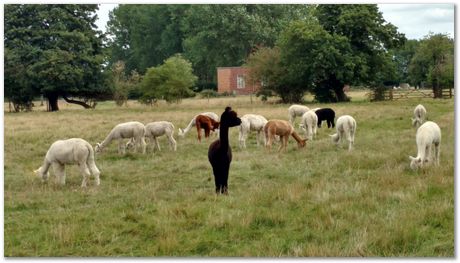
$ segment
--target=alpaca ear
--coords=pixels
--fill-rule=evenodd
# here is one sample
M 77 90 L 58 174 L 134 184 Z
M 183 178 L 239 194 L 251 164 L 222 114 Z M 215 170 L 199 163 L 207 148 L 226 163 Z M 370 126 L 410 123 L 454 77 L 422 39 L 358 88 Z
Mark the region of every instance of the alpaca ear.
M 228 112 L 232 110 L 233 109 L 229 106 L 228 105 L 225 109 L 225 112 Z
M 333 137 L 335 135 L 330 135 L 328 136 Z
M 411 161 L 417 158 L 410 156 L 409 157 L 409 158 Z

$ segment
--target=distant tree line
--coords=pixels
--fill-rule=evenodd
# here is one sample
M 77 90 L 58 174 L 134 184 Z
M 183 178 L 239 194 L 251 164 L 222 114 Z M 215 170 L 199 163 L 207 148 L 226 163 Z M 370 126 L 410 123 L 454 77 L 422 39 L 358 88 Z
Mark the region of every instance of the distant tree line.
M 113 98 L 119 106 L 125 105 L 128 98 L 135 98 L 146 104 L 154 104 L 158 99 L 174 103 L 203 90 L 216 89 L 216 67 L 247 65 L 251 70 L 251 78 L 263 84 L 260 94 L 264 96 L 277 95 L 284 102 L 301 102 L 305 92 L 311 92 L 319 102 L 337 102 L 350 100 L 343 90 L 344 85 L 357 85 L 375 88 L 403 82 L 419 85 L 423 83 L 438 91 L 443 87 L 453 86 L 454 40 L 443 34 L 431 34 L 420 40 L 408 40 L 391 24 L 384 20 L 376 5 L 242 5 L 120 5 L 110 12 L 106 35 L 95 28 L 97 5 L 5 5 L 5 95 L 17 110 L 30 110 L 35 97 L 42 95 L 47 99 L 51 111 L 58 110 L 58 98 L 90 108 L 95 106 L 97 100 Z

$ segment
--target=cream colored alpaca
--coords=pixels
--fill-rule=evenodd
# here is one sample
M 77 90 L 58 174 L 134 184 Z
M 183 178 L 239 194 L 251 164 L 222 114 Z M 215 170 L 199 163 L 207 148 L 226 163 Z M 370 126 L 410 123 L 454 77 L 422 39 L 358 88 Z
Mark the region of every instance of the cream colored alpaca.
M 165 121 L 159 121 L 155 122 L 152 122 L 145 125 L 145 137 L 150 139 L 151 143 L 153 146 L 153 150 L 156 149 L 159 151 L 161 150 L 158 140 L 158 137 L 165 135 L 168 139 L 169 143 L 171 149 L 175 151 L 177 150 L 177 143 L 173 136 L 175 127 L 171 122 Z M 132 137 L 126 146 L 128 149 L 134 147 L 135 141 Z
M 293 126 L 296 116 L 300 117 L 306 112 L 310 110 L 308 107 L 301 105 L 293 104 L 295 105 L 291 105 L 288 109 L 288 113 L 289 121 Z
M 412 118 L 412 125 L 417 128 L 421 126 L 425 120 L 426 116 L 426 110 L 424 106 L 420 104 L 416 106 L 414 110 L 414 118 Z
M 355 119 L 352 116 L 348 115 L 343 115 L 338 118 L 336 124 L 336 129 L 337 133 L 333 135 L 328 135 L 331 137 L 333 142 L 338 146 L 340 142 L 346 138 L 348 140 L 349 144 L 348 150 L 351 151 L 353 148 L 354 141 L 354 137 L 356 130 L 357 127 Z
M 267 119 L 261 115 L 253 114 L 245 114 L 239 119 L 241 119 L 241 123 L 239 127 L 239 144 L 240 148 L 246 148 L 246 144 L 245 142 L 250 131 L 255 131 L 257 132 L 257 136 L 256 138 L 257 142 L 257 146 L 259 146 L 259 142 L 262 138 L 261 137 L 261 133 L 265 124 L 267 123 Z
M 299 148 L 305 147 L 307 139 L 302 139 L 295 131 L 292 125 L 288 121 L 282 120 L 278 120 L 274 119 L 276 120 L 271 120 L 266 123 L 264 127 L 265 139 L 265 144 L 269 151 L 271 151 L 271 147 L 272 143 L 275 139 L 275 135 L 280 136 L 281 144 L 277 151 L 286 150 L 289 136 L 292 136 L 297 142 Z
M 317 133 L 317 126 L 318 118 L 315 112 L 315 110 L 310 110 L 302 115 L 301 123 L 299 125 L 300 128 L 304 130 L 306 138 L 308 138 L 308 140 L 312 140 L 314 135 L 318 134 Z
M 184 137 L 185 137 L 186 133 L 190 131 L 190 129 L 196 125 L 195 120 L 195 118 L 199 115 L 203 115 L 208 117 L 216 121 L 217 122 L 219 122 L 219 117 L 216 113 L 210 112 L 205 112 L 194 116 L 187 127 L 184 129 L 179 128 L 178 130 L 179 130 L 178 134 L 181 138 Z M 217 129 L 215 130 L 216 134 L 219 134 L 219 129 Z
M 118 140 L 118 153 L 125 154 L 125 148 L 123 144 L 123 139 L 128 139 L 133 138 L 136 143 L 136 149 L 141 149 L 142 153 L 146 153 L 145 152 L 146 145 L 144 137 L 145 133 L 145 128 L 143 124 L 134 120 L 133 122 L 128 122 L 119 124 L 115 126 L 104 140 L 103 142 L 96 144 L 95 148 L 95 152 L 101 152 L 103 148 L 110 144 L 112 140 Z
M 425 163 L 431 162 L 431 156 L 434 145 L 434 161 L 436 165 L 439 165 L 440 157 L 441 131 L 439 127 L 435 122 L 427 121 L 418 128 L 416 135 L 417 153 L 416 157 L 409 156 L 411 161 L 410 165 L 411 169 L 415 170 L 423 167 Z
M 58 140 L 52 144 L 47 152 L 42 166 L 33 172 L 44 181 L 47 181 L 49 176 L 49 169 L 51 165 L 53 165 L 53 169 L 58 181 L 61 185 L 65 185 L 65 164 L 78 164 L 81 173 L 83 177 L 81 187 L 86 187 L 91 174 L 96 178 L 96 185 L 100 185 L 100 177 L 99 179 L 100 172 L 95 163 L 93 147 L 86 141 L 79 138 L 73 138 L 65 140 Z

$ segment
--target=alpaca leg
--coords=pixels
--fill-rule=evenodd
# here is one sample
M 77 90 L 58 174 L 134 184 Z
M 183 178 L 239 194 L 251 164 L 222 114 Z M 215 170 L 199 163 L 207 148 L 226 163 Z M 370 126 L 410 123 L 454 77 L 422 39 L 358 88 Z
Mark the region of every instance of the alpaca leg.
M 244 132 L 242 130 L 242 126 L 240 126 L 239 133 L 239 147 L 242 148 L 246 148 L 244 136 Z
M 198 141 L 201 142 L 201 126 L 199 122 L 196 123 L 197 133 Z
M 139 142 L 142 154 L 145 154 L 146 152 L 146 146 L 145 137 L 141 137 L 139 140 Z
M 91 174 L 95 177 L 96 183 L 96 185 L 100 186 L 100 172 L 95 163 L 93 162 L 88 162 L 87 164 L 90 170 Z
M 436 165 L 438 165 L 439 167 L 440 161 L 440 144 L 438 143 L 439 144 L 435 144 L 435 151 Z
M 53 169 L 56 176 L 56 181 L 61 185 L 65 185 L 65 180 L 66 176 L 65 171 L 65 165 L 57 163 L 54 163 L 53 165 Z
M 119 154 L 123 154 L 124 156 L 125 152 L 125 147 L 123 146 L 123 142 L 121 137 L 119 140 L 118 138 L 118 152 Z M 136 146 L 136 141 L 135 144 Z
M 171 150 L 176 151 L 177 149 L 177 143 L 174 138 L 172 134 L 171 134 L 168 136 Z
M 86 163 L 80 163 L 79 166 L 80 171 L 83 177 L 83 181 L 82 182 L 81 187 L 84 187 L 83 188 L 87 186 L 87 182 L 91 174 L 90 173 L 88 166 L 87 167 Z
M 229 163 L 228 165 L 224 164 L 220 164 L 219 167 L 213 168 L 214 176 L 215 178 L 216 194 L 228 194 L 228 181 L 229 167 Z
M 153 139 L 155 143 L 155 147 L 158 151 L 162 151 L 161 150 L 158 139 L 157 137 L 153 137 L 155 138 Z

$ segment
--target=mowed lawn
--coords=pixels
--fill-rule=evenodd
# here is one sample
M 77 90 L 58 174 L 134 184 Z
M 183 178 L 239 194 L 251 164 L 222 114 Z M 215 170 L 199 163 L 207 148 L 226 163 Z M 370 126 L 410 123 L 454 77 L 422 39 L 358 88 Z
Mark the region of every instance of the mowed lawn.
M 230 128 L 230 140 L 233 150 L 233 160 L 230 171 L 228 196 L 215 196 L 214 180 L 207 157 L 208 146 L 216 137 L 198 143 L 195 127 L 183 138 L 177 138 L 178 128 L 185 128 L 195 114 L 211 110 L 219 115 L 228 104 L 241 116 L 248 113 L 260 114 L 269 119 L 287 119 L 287 104 L 261 103 L 258 98 L 238 97 L 207 99 L 188 99 L 179 104 L 166 104 L 150 107 L 130 101 L 127 107 L 116 107 L 113 102 L 100 103 L 94 111 L 63 103 L 59 112 L 45 112 L 43 106 L 30 113 L 8 113 L 6 104 L 4 118 L 4 252 L 6 257 L 65 256 L 229 256 L 308 257 L 343 256 L 454 257 L 454 100 L 418 99 L 388 102 L 367 102 L 362 94 L 352 94 L 353 102 L 334 104 L 307 104 L 310 108 L 332 107 L 338 116 L 348 114 L 358 121 L 354 150 L 348 153 L 346 142 L 337 148 L 331 141 L 329 135 L 335 132 L 324 124 L 313 141 L 309 141 L 305 149 L 298 149 L 294 140 L 290 138 L 287 153 L 267 152 L 262 146 L 257 148 L 254 132 L 249 136 L 246 149 L 238 148 L 238 128 Z M 172 121 L 176 128 L 177 152 L 171 151 L 165 137 L 160 138 L 161 151 L 144 155 L 130 152 L 124 156 L 117 155 L 116 141 L 95 158 L 101 173 L 101 185 L 97 188 L 92 177 L 87 189 L 80 189 L 82 178 L 76 166 L 67 166 L 67 184 L 62 187 L 55 182 L 53 173 L 48 183 L 44 184 L 32 174 L 42 163 L 49 146 L 56 140 L 77 137 L 83 138 L 93 145 L 102 141 L 116 124 L 135 120 L 145 123 L 162 120 Z M 410 126 L 413 109 L 419 102 L 426 106 L 428 119 L 439 124 L 442 132 L 441 165 L 413 172 L 409 167 L 409 155 L 416 156 L 415 129 Z M 298 127 L 297 117 L 296 130 L 305 137 Z

